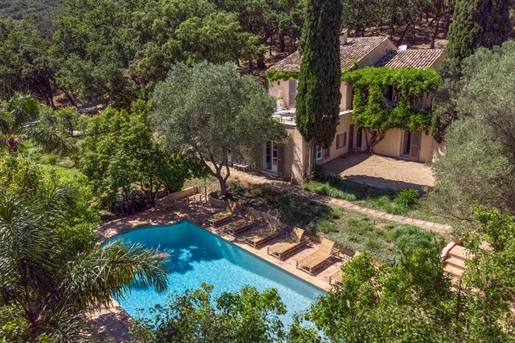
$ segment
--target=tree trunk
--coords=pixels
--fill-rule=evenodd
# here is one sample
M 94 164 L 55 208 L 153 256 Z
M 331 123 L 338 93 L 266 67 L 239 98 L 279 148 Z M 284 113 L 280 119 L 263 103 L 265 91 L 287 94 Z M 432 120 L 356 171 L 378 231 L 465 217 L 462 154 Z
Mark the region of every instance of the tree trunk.
M 440 18 L 438 18 L 435 23 L 435 27 L 432 34 L 430 48 L 433 49 L 435 48 L 435 40 L 438 34 Z
M 308 179 L 312 179 L 316 161 L 315 160 L 315 149 L 316 145 L 313 139 L 308 143 L 308 156 L 307 165 L 306 176 Z
M 368 129 L 365 132 L 365 136 L 367 144 L 367 153 L 371 154 L 375 153 L 373 151 L 374 146 L 378 144 L 385 136 L 385 133 L 377 133 L 374 135 L 372 131 Z M 369 132 L 371 137 L 369 141 L 368 136 Z
M 284 52 L 285 50 L 285 39 L 284 35 L 279 35 L 279 48 L 280 52 Z
M 60 89 L 63 91 L 67 98 L 74 107 L 78 108 L 78 107 L 75 101 L 71 95 L 66 91 L 64 89 Z
M 257 67 L 260 69 L 265 69 L 266 67 L 266 65 L 264 59 L 264 55 L 262 54 L 257 60 Z

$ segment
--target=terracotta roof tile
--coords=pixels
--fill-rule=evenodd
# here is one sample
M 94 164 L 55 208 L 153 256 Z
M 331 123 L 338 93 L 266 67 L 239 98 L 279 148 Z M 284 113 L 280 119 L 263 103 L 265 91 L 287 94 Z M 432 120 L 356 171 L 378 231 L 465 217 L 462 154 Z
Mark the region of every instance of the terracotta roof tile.
M 392 51 L 383 57 L 375 66 L 384 66 L 392 68 L 406 68 L 410 67 L 418 69 L 433 67 L 435 67 L 435 63 L 441 58 L 445 51 L 444 49 L 409 49 L 411 50 Z
M 357 38 L 349 39 L 347 43 L 340 46 L 340 63 L 342 69 L 352 67 L 354 59 L 355 60 L 359 61 L 379 46 L 383 42 L 388 39 L 385 37 L 363 37 Z M 295 52 L 271 67 L 272 68 L 283 71 L 294 71 L 299 72 L 302 58 L 298 52 Z

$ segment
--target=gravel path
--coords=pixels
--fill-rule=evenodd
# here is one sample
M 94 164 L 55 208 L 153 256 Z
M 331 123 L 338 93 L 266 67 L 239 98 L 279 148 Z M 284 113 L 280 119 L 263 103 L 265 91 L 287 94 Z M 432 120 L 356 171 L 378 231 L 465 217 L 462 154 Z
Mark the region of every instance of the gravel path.
M 345 200 L 334 198 L 313 193 L 304 190 L 287 182 L 278 180 L 273 180 L 261 175 L 255 175 L 247 173 L 231 168 L 230 174 L 230 179 L 237 179 L 252 184 L 260 184 L 267 185 L 280 191 L 293 193 L 332 205 L 342 207 L 346 209 L 359 212 L 364 213 L 377 218 L 380 218 L 404 224 L 409 224 L 418 226 L 424 229 L 442 234 L 447 234 L 452 228 L 448 225 L 441 224 L 387 213 L 382 211 L 359 206 Z

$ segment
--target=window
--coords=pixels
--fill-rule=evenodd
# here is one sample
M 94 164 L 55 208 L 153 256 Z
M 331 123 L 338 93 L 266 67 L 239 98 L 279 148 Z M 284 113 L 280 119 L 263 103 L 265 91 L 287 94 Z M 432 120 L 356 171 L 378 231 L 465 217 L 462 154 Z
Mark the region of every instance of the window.
M 291 108 L 295 107 L 295 101 L 297 90 L 297 81 L 292 79 L 290 79 L 289 82 L 289 91 L 288 106 Z
M 337 134 L 336 137 L 336 147 L 337 149 L 342 148 L 346 146 L 347 136 L 347 132 L 343 132 L 345 133 Z
M 316 148 L 316 161 L 319 161 L 323 159 L 323 151 L 322 146 L 318 145 Z

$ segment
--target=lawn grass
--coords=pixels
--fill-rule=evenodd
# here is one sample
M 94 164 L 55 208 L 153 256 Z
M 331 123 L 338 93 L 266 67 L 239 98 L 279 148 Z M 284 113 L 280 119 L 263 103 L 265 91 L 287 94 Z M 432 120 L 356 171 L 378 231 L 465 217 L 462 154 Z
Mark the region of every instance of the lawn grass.
M 448 220 L 440 216 L 432 214 L 422 205 L 416 205 L 410 208 L 394 202 L 396 191 L 369 186 L 338 177 L 327 177 L 327 178 L 306 182 L 301 185 L 302 189 L 315 193 L 332 197 L 349 201 L 357 205 L 379 210 L 396 215 L 400 215 L 434 222 L 438 223 L 447 224 Z
M 369 252 L 377 259 L 383 262 L 389 262 L 396 261 L 400 258 L 401 252 L 394 244 L 390 231 L 402 225 L 388 220 L 380 219 L 361 213 L 330 205 L 292 193 L 288 193 L 275 190 L 265 185 L 255 185 L 245 186 L 238 182 L 231 182 L 230 191 L 238 203 L 255 208 L 275 216 L 285 223 L 306 229 L 308 233 L 323 236 L 336 242 L 340 248 L 363 252 Z

